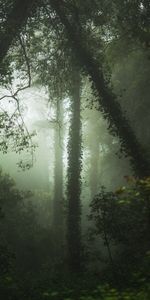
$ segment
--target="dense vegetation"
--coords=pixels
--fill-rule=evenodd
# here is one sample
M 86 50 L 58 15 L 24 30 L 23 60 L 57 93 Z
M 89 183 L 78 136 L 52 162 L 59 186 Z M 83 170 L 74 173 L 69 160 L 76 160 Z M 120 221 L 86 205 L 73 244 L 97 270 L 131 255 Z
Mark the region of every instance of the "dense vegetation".
M 150 121 L 149 86 L 150 64 L 149 48 L 150 5 L 148 1 L 102 0 L 88 0 L 84 1 L 78 0 L 18 0 L 4 1 L 0 0 L 0 128 L 0 156 L 1 160 L 0 179 L 0 298 L 7 300 L 40 300 L 44 299 L 69 300 L 148 300 L 150 296 L 150 139 L 149 127 Z

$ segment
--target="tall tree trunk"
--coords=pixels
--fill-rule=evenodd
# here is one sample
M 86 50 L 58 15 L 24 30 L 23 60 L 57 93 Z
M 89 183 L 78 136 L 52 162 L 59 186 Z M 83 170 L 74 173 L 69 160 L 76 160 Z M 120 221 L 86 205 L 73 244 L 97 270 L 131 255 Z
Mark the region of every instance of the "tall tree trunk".
M 65 28 L 71 43 L 72 47 L 81 63 L 87 73 L 91 78 L 93 82 L 98 95 L 98 99 L 104 116 L 108 121 L 111 132 L 117 134 L 120 139 L 122 150 L 130 159 L 130 161 L 135 172 L 139 176 L 150 176 L 150 162 L 143 148 L 140 144 L 135 135 L 128 121 L 121 111 L 120 105 L 117 101 L 116 97 L 108 86 L 106 81 L 104 77 L 102 65 L 94 58 L 94 56 L 87 47 L 88 41 L 84 32 L 81 27 L 79 31 L 79 24 L 76 25 L 71 23 L 70 19 L 66 16 L 63 4 L 63 2 L 59 0 L 50 0 L 50 4 L 56 12 Z
M 69 267 L 71 271 L 79 271 L 81 267 L 81 205 L 80 201 L 81 187 L 81 132 L 80 107 L 80 91 L 81 83 L 80 72 L 74 67 L 72 76 L 71 103 L 71 113 L 72 111 L 70 130 L 69 135 L 70 141 L 69 139 L 68 152 L 68 171 L 67 194 L 68 203 L 67 226 L 67 239 L 68 257 L 68 261 Z
M 90 114 L 87 127 L 88 139 L 88 145 L 90 152 L 90 161 L 89 184 L 91 195 L 91 201 L 96 194 L 97 194 L 100 182 L 99 181 L 99 169 L 100 149 L 100 128 L 99 123 L 98 114 L 95 114 L 93 110 L 93 114 Z
M 99 168 L 99 139 L 97 138 L 93 139 L 93 140 L 90 146 L 90 183 L 91 197 L 92 200 L 94 196 L 95 196 L 98 191 L 98 183 L 99 176 L 98 178 Z M 93 136 L 94 138 L 94 135 Z
M 55 126 L 54 141 L 55 160 L 54 171 L 54 188 L 53 209 L 53 228 L 55 236 L 55 248 L 60 256 L 62 255 L 63 237 L 63 207 L 63 144 L 62 140 L 63 130 L 62 126 L 63 122 L 63 105 L 62 100 L 57 100 L 56 107 L 56 117 L 57 121 Z
M 45 192 L 49 193 L 49 170 L 48 165 L 49 161 L 48 156 L 48 150 L 46 146 L 47 132 L 46 132 L 43 130 L 42 129 L 39 133 L 39 141 L 40 145 L 38 149 L 39 161 L 38 159 L 39 177 L 39 183 L 38 187 L 40 190 L 40 188 L 44 190 Z

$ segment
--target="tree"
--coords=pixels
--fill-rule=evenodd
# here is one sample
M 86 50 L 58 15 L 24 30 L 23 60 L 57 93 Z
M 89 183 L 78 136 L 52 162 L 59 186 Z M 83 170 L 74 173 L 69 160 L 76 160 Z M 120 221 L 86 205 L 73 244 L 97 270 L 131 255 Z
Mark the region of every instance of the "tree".
M 112 133 L 116 132 L 120 139 L 121 143 L 122 151 L 126 153 L 126 155 L 130 157 L 130 160 L 135 171 L 139 176 L 144 176 L 149 175 L 149 169 L 150 165 L 143 148 L 138 141 L 133 131 L 126 118 L 123 114 L 120 107 L 119 103 L 116 101 L 116 97 L 108 85 L 105 78 L 102 65 L 96 60 L 90 50 L 86 46 L 88 42 L 85 35 L 82 27 L 78 30 L 76 26 L 72 25 L 69 19 L 66 15 L 61 2 L 51 0 L 51 5 L 55 10 L 66 30 L 68 34 L 68 37 L 73 47 L 80 62 L 87 72 L 91 78 L 98 94 L 98 98 L 100 105 L 102 111 L 104 116 L 108 121 Z M 81 35 L 78 34 L 80 31 Z
M 71 106 L 71 122 L 69 134 L 68 155 L 67 188 L 67 200 L 68 204 L 67 219 L 67 241 L 68 259 L 69 267 L 71 271 L 79 271 L 81 268 L 81 205 L 80 201 L 81 187 L 81 165 L 82 167 L 81 158 L 81 131 L 80 108 L 80 104 L 81 82 L 81 76 L 78 67 L 74 66 L 73 67 L 71 74 L 72 85 L 70 90 Z
M 64 240 L 64 228 L 63 207 L 63 120 L 63 101 L 59 99 L 57 99 L 56 104 L 56 119 L 54 133 L 54 150 L 55 154 L 54 171 L 54 188 L 53 209 L 53 228 L 55 237 L 56 249 L 58 251 L 58 255 L 63 256 L 63 250 L 62 248 Z

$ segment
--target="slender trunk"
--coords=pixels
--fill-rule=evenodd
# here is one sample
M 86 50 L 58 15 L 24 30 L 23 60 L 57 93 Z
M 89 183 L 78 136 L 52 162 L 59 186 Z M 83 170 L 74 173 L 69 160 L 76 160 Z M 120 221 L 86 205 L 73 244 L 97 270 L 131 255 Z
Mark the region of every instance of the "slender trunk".
M 91 200 L 95 196 L 98 190 L 98 181 L 99 161 L 99 139 L 97 138 L 93 135 L 94 139 L 93 137 L 92 142 L 90 146 L 90 178 L 90 184 L 91 196 Z
M 62 101 L 58 100 L 57 102 L 56 109 L 56 117 L 57 121 L 55 129 L 54 141 L 55 155 L 54 178 L 54 188 L 53 209 L 53 227 L 55 235 L 55 239 L 56 247 L 57 251 L 61 254 L 62 250 L 63 238 L 63 149 L 62 136 L 63 132 L 62 128 L 63 118 L 63 108 Z
M 110 244 L 108 239 L 107 234 L 105 230 L 105 224 L 104 227 L 104 238 L 105 244 L 107 248 L 109 260 L 111 265 L 113 275 L 115 283 L 118 284 L 118 277 L 117 279 L 118 275 L 117 277 L 116 267 L 113 260 L 111 249 Z
M 69 134 L 70 138 L 68 148 L 68 176 L 67 191 L 68 205 L 67 226 L 67 239 L 68 257 L 68 261 L 69 267 L 71 271 L 79 271 L 81 268 L 81 205 L 80 201 L 81 187 L 81 131 L 80 108 L 80 87 L 81 83 L 80 74 L 77 68 L 73 70 L 72 86 L 71 95 L 72 93 L 71 102 L 71 107 L 72 115 L 71 119 L 70 132 Z
M 117 285 L 118 281 L 118 277 L 116 268 L 115 263 L 114 263 L 112 254 L 111 247 L 108 236 L 107 235 L 106 225 L 105 222 L 106 224 L 105 220 L 106 216 L 105 217 L 105 213 L 104 211 L 102 216 L 103 224 L 103 228 L 104 238 L 105 246 L 107 247 L 108 255 L 111 266 L 114 279 L 114 280 Z
M 39 139 L 40 137 L 40 144 L 41 144 L 38 151 L 39 151 L 39 155 L 42 159 L 41 161 L 40 158 L 38 162 L 39 166 L 39 171 L 40 169 L 39 175 L 40 173 L 39 180 L 39 188 L 43 189 L 44 191 L 48 193 L 49 191 L 49 177 L 48 160 L 48 151 L 46 145 L 46 132 L 42 131 L 40 133 Z

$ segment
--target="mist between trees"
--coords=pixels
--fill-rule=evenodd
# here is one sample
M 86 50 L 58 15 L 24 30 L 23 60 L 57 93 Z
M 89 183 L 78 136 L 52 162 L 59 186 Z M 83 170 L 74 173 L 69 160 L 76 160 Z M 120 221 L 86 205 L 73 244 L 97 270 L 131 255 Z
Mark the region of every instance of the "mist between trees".
M 150 296 L 149 278 L 150 253 L 150 130 L 149 77 L 150 73 L 149 36 L 150 7 L 147 1 L 95 1 L 88 0 L 84 3 L 79 0 L 63 1 L 49 0 L 27 1 L 0 1 L 0 77 L 0 205 L 0 296 L 5 300 L 57 299 L 62 300 L 113 300 L 117 299 L 148 300 Z

